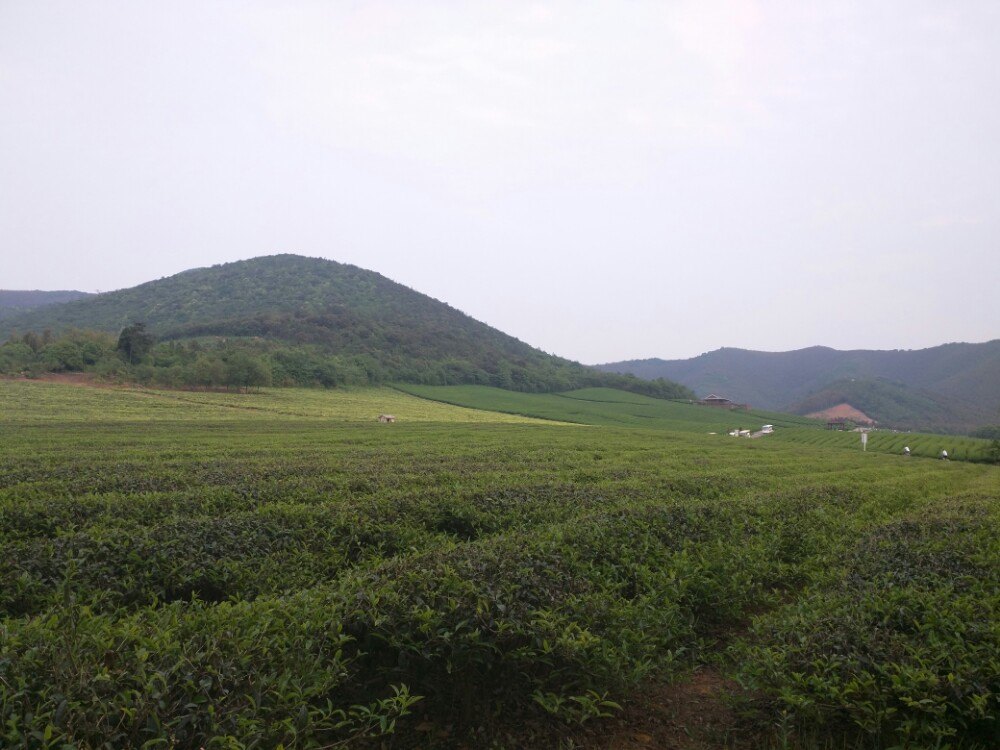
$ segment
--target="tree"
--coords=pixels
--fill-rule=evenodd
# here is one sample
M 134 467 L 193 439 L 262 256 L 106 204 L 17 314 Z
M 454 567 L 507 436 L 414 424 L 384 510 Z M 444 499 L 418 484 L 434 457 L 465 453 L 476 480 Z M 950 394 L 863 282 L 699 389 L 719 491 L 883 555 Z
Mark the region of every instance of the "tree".
M 993 463 L 1000 464 L 1000 438 L 991 441 L 987 449 L 987 459 Z
M 30 348 L 33 354 L 37 354 L 42 347 L 41 341 L 37 334 L 30 330 L 29 332 L 25 333 L 22 339 L 23 343 Z
M 80 371 L 84 369 L 85 363 L 81 349 L 77 342 L 72 341 L 67 338 L 63 338 L 47 346 L 44 352 L 44 359 L 47 369 L 57 372 L 64 371 Z
M 252 388 L 270 385 L 272 378 L 271 366 L 266 362 L 243 351 L 238 351 L 228 357 L 225 364 L 226 380 L 226 386 L 234 387 L 246 393 Z
M 212 387 L 223 385 L 226 381 L 226 371 L 224 363 L 218 357 L 210 355 L 200 355 L 187 368 L 187 372 L 184 382 L 188 385 Z
M 137 364 L 150 350 L 154 341 L 152 336 L 146 332 L 144 323 L 136 323 L 121 330 L 116 348 L 129 364 Z

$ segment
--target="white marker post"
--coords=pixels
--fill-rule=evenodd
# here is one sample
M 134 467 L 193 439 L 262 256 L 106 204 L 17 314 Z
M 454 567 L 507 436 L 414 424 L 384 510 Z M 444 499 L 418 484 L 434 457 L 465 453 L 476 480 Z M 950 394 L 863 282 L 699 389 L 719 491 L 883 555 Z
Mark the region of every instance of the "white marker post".
M 861 441 L 864 452 L 867 448 L 868 436 L 868 432 L 861 432 Z

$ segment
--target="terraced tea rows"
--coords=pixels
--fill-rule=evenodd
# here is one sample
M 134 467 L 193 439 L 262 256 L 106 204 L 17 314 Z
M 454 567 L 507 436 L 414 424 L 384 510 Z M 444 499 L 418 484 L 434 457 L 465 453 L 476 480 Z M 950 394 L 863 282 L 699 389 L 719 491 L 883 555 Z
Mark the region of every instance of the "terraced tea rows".
M 987 460 L 990 441 L 965 436 L 939 435 L 912 433 L 899 433 L 888 431 L 873 431 L 868 433 L 867 451 L 902 455 L 904 447 L 909 447 L 913 456 L 938 458 L 942 450 L 946 450 L 950 458 L 956 460 Z M 776 432 L 774 437 L 779 440 L 820 447 L 862 450 L 860 433 L 809 429 L 791 429 Z
M 430 386 L 406 385 L 399 387 L 412 394 L 444 403 L 553 420 L 592 425 L 659 429 L 704 433 L 712 431 L 725 433 L 734 428 L 758 430 L 765 423 L 781 426 L 820 426 L 819 422 L 804 417 L 760 411 L 732 411 L 649 397 L 606 388 L 588 388 L 562 393 L 520 393 L 483 386 Z
M 629 427 L 700 433 L 713 432 L 724 436 L 734 428 L 757 430 L 766 422 L 776 427 L 775 433 L 765 438 L 826 448 L 861 449 L 859 433 L 826 430 L 820 421 L 792 415 L 756 411 L 731 411 L 655 399 L 610 389 L 592 388 L 558 394 L 529 394 L 512 392 L 481 386 L 409 386 L 403 386 L 406 392 L 445 403 L 526 416 L 592 425 Z M 904 446 L 910 446 L 912 455 L 937 458 L 943 448 L 955 460 L 983 461 L 989 459 L 989 441 L 968 437 L 874 431 L 869 434 L 868 451 L 902 454 Z
M 0 454 L 0 745 L 15 747 L 241 747 L 420 746 L 551 747 L 573 726 L 598 723 L 652 680 L 682 680 L 693 667 L 718 664 L 748 688 L 738 696 L 753 720 L 727 730 L 751 747 L 779 741 L 773 727 L 827 744 L 986 747 L 998 728 L 1000 613 L 1000 474 L 996 467 L 837 451 L 772 440 L 741 441 L 693 433 L 544 424 L 455 421 L 467 411 L 414 400 L 412 417 L 387 427 L 367 418 L 390 394 L 327 392 L 231 401 L 223 394 L 153 395 L 5 382 Z

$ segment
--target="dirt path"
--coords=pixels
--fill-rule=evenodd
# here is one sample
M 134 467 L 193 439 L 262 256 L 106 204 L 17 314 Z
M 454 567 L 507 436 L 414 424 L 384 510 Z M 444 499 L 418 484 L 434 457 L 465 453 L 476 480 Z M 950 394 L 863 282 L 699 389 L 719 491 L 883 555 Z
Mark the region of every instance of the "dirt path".
M 736 688 L 736 684 L 724 679 L 715 669 L 704 667 L 685 679 L 671 684 L 649 684 L 640 690 L 620 715 L 581 730 L 571 738 L 583 750 L 719 750 L 730 747 L 734 739 L 733 732 L 737 723 L 735 715 L 723 696 Z

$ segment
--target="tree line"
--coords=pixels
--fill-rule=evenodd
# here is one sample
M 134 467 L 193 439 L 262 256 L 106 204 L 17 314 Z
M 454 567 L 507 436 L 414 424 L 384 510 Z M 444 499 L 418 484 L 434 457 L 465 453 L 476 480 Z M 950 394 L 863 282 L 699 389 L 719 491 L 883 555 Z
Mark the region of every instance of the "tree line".
M 453 356 L 440 359 L 424 358 L 389 348 L 362 352 L 331 352 L 328 347 L 307 343 L 296 343 L 260 337 L 204 337 L 181 340 L 158 340 L 140 323 L 124 327 L 117 336 L 105 332 L 72 329 L 58 335 L 47 331 L 12 335 L 0 348 L 0 375 L 38 377 L 48 373 L 85 372 L 106 380 L 175 388 L 223 389 L 247 392 L 266 386 L 308 386 L 331 387 L 405 382 L 432 385 L 478 384 L 525 392 L 554 392 L 594 386 L 608 386 L 661 398 L 693 399 L 694 394 L 684 387 L 666 380 L 644 381 L 633 376 L 605 373 L 555 358 L 486 357 L 478 361 Z

